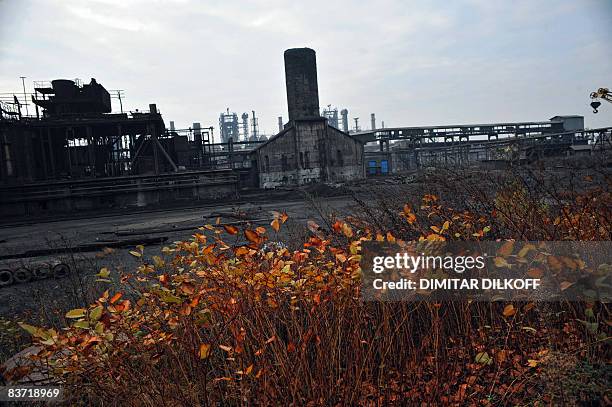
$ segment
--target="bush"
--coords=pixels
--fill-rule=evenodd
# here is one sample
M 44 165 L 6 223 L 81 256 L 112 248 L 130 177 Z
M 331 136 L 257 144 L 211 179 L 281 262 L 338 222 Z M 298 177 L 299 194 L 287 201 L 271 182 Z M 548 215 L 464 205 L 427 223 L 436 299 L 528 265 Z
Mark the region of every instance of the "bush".
M 537 379 L 553 354 L 571 352 L 581 359 L 602 360 L 607 349 L 608 309 L 598 304 L 513 304 L 514 313 L 503 312 L 507 304 L 459 302 L 435 303 L 367 303 L 359 300 L 361 242 L 369 240 L 426 239 L 485 240 L 520 230 L 522 239 L 609 239 L 605 208 L 610 208 L 610 195 L 587 190 L 554 207 L 532 199 L 523 188 L 516 184 L 498 193 L 491 212 L 477 213 L 449 208 L 435 195 L 425 195 L 419 205 L 409 204 L 398 210 L 390 207 L 364 208 L 364 216 L 335 221 L 329 231 L 311 224 L 312 235 L 298 251 L 267 243 L 269 231 L 262 227 L 240 230 L 232 226 L 205 225 L 190 241 L 178 242 L 148 260 L 142 246 L 130 253 L 142 260 L 138 270 L 122 277 L 124 290 L 105 293 L 90 307 L 72 310 L 65 316 L 73 322 L 62 331 L 23 325 L 42 347 L 36 358 L 47 363 L 55 379 L 68 386 L 71 404 L 106 405 L 344 405 L 406 404 L 411 402 L 505 404 L 533 402 L 562 403 L 556 393 L 546 393 L 546 383 Z M 586 314 L 602 322 L 594 332 L 576 320 Z M 277 232 L 288 217 L 278 212 L 269 228 Z

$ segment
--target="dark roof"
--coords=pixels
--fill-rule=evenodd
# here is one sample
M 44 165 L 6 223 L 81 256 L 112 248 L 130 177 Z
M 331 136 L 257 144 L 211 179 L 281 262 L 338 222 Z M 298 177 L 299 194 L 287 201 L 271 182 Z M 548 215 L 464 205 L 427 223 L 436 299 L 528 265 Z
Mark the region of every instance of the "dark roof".
M 559 115 L 555 116 L 552 116 L 554 117 L 550 118 L 551 121 L 556 119 L 558 118 L 562 119 L 571 118 L 584 118 L 584 116 L 578 115 Z
M 250 153 L 254 153 L 271 142 L 282 136 L 295 127 L 294 122 L 290 122 L 290 124 L 280 132 L 273 136 L 263 143 L 254 148 Z M 343 135 L 350 138 L 352 140 L 359 142 L 363 144 L 359 139 L 353 137 L 347 133 L 339 129 L 327 124 L 327 127 L 331 128 Z M 307 122 L 327 120 L 322 117 L 320 118 L 310 118 L 297 120 L 300 122 Z
M 251 152 L 252 153 L 256 152 L 257 151 L 279 137 L 280 137 L 285 134 L 294 127 L 293 122 L 291 125 L 286 127 L 282 131 L 271 137 L 263 143 L 255 147 Z

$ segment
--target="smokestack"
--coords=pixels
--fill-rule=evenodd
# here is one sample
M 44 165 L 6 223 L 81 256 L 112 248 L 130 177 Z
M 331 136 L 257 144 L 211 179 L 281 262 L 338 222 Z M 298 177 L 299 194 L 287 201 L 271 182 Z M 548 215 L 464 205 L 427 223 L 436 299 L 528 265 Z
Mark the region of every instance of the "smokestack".
M 283 129 L 283 121 L 282 116 L 279 116 L 278 119 L 278 125 L 279 131 L 280 133 Z
M 289 121 L 296 120 L 320 117 L 316 63 L 316 54 L 314 50 L 307 48 L 295 48 L 286 50 L 284 54 L 285 69 L 288 109 Z
M 371 130 L 375 130 L 376 128 L 376 120 L 375 115 L 373 112 L 371 115 Z
M 170 123 L 169 121 L 170 131 L 175 131 L 175 125 L 174 121 L 170 121 Z
M 341 112 L 342 119 L 343 125 L 343 130 L 346 134 L 347 133 L 349 132 L 348 117 L 348 111 L 347 109 L 343 109 Z

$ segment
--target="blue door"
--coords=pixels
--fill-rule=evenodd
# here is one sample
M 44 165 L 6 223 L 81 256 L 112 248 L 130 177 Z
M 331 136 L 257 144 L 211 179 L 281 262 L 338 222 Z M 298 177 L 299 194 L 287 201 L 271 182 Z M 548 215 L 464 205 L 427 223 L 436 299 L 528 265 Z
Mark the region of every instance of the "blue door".
M 368 164 L 368 171 L 370 175 L 376 175 L 377 163 L 376 161 L 369 161 Z
M 381 174 L 388 174 L 389 170 L 388 165 L 388 160 L 382 160 L 381 163 Z

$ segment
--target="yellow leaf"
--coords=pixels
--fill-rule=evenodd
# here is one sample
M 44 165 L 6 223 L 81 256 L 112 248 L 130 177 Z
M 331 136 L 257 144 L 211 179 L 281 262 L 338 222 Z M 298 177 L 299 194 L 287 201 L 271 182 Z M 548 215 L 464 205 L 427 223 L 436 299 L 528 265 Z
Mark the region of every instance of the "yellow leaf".
M 271 223 L 272 228 L 277 232 L 278 232 L 280 228 L 280 224 L 278 219 L 274 219 Z
M 110 272 L 106 267 L 102 267 L 104 268 L 101 268 L 99 274 L 98 272 L 97 276 L 103 278 L 108 278 L 110 274 Z
M 97 306 L 90 311 L 89 317 L 91 321 L 97 321 L 101 318 L 103 310 L 103 306 Z
M 77 309 L 74 309 L 65 314 L 66 318 L 71 318 L 71 319 L 84 317 L 86 313 L 86 310 L 81 308 Z
M 133 256 L 137 257 L 141 257 L 142 255 L 142 253 L 135 251 L 130 251 L 129 253 Z
M 518 253 L 518 257 L 523 258 L 527 255 L 528 252 L 535 249 L 535 246 L 531 244 L 525 244 Z
M 504 258 L 500 257 L 495 257 L 494 259 L 494 263 L 496 267 L 505 267 L 510 268 L 510 266 Z
M 199 350 L 199 358 L 201 359 L 205 359 L 209 357 L 211 345 L 209 344 L 201 344 Z
M 156 267 L 158 268 L 162 268 L 165 264 L 164 260 L 161 257 L 157 256 L 153 256 L 153 260 Z
M 247 367 L 245 371 L 245 375 L 250 375 L 253 369 L 253 364 L 251 364 L 251 365 Z
M 445 221 L 442 227 L 442 230 L 448 230 L 450 225 L 450 222 L 449 221 Z
M 475 358 L 475 362 L 481 364 L 490 365 L 493 363 L 493 359 L 489 356 L 487 352 L 481 352 L 477 354 Z
M 32 335 L 32 336 L 42 338 L 47 340 L 48 336 L 44 330 L 40 328 L 24 323 L 18 322 L 19 326 L 25 330 Z
M 84 329 L 88 329 L 90 326 L 89 322 L 84 320 L 80 320 L 75 322 L 74 322 L 72 326 L 78 328 Z
M 528 366 L 533 367 L 537 367 L 537 366 L 539 362 L 538 360 L 528 359 Z
M 343 223 L 342 228 L 343 233 L 347 238 L 351 238 L 353 236 L 353 232 L 350 226 L 345 223 Z
M 219 344 L 219 348 L 229 353 L 230 351 L 231 353 L 232 348 L 230 346 L 220 345 Z

